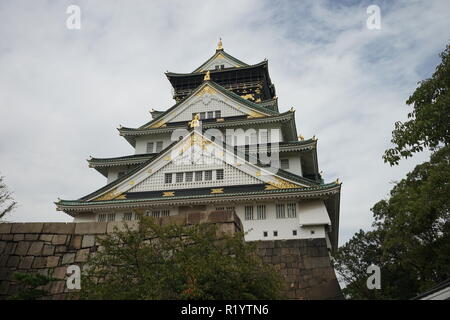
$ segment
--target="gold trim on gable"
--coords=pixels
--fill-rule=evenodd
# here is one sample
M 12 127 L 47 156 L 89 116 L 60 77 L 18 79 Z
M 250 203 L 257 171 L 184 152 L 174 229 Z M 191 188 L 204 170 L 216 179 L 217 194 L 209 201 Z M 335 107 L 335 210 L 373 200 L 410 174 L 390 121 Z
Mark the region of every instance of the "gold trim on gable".
M 278 177 L 274 177 L 274 179 L 277 181 L 267 181 L 268 185 L 266 185 L 265 190 L 282 189 L 301 188 L 303 188 L 303 186 L 297 185 L 289 182 L 285 180 Z
M 211 194 L 217 194 L 224 193 L 223 188 L 215 188 L 211 189 Z
M 116 199 L 126 199 L 126 196 L 117 191 L 117 189 L 115 188 L 107 193 L 94 199 L 93 201 L 106 201 Z
M 211 87 L 212 86 L 206 85 L 205 87 L 200 90 L 200 91 L 195 94 L 195 96 L 202 96 L 206 94 L 215 94 L 216 92 L 216 90 Z
M 162 196 L 165 197 L 170 197 L 175 196 L 175 192 L 173 191 L 169 191 L 171 192 L 163 192 Z

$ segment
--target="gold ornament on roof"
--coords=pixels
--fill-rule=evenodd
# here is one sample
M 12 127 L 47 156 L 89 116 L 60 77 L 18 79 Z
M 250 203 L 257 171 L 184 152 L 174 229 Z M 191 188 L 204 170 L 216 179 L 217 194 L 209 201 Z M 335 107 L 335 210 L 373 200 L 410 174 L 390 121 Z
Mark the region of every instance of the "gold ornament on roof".
M 200 125 L 200 115 L 197 113 L 194 117 L 192 121 L 189 122 L 189 126 L 192 128 L 199 127 Z
M 208 81 L 211 80 L 210 77 L 210 71 L 208 70 L 205 75 L 204 77 L 204 81 Z
M 223 50 L 222 42 L 221 37 L 218 43 L 216 51 L 217 50 Z
M 299 141 L 303 141 L 304 140 L 304 136 L 303 135 L 299 135 L 298 138 Z

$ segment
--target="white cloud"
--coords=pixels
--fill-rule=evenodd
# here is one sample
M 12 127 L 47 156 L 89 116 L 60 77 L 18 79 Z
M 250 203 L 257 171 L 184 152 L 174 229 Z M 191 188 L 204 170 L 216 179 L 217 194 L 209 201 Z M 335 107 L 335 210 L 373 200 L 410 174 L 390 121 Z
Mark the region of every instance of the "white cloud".
M 207 1 L 104 1 L 100 2 L 84 1 L 25 1 L 1 2 L 0 7 L 0 108 L 1 113 L 0 142 L 0 168 L 20 205 L 11 218 L 17 221 L 70 221 L 69 217 L 55 210 L 53 203 L 58 197 L 72 199 L 89 193 L 105 183 L 105 178 L 87 167 L 85 160 L 90 155 L 101 157 L 130 154 L 134 151 L 115 129 L 119 125 L 138 126 L 150 118 L 149 108 L 165 109 L 173 104 L 170 86 L 163 73 L 167 70 L 178 72 L 191 72 L 213 53 L 218 37 L 222 37 L 226 51 L 249 63 L 256 63 L 267 57 L 282 111 L 295 106 L 298 130 L 307 137 L 316 134 L 319 138 L 319 163 L 328 181 L 340 178 L 343 182 L 341 209 L 341 242 L 346 240 L 359 228 L 369 228 L 371 221 L 370 206 L 387 195 L 392 186 L 388 181 L 401 179 L 414 165 L 426 159 L 424 154 L 393 168 L 382 162 L 381 156 L 388 146 L 394 122 L 405 118 L 408 109 L 404 102 L 413 91 L 418 81 L 431 75 L 437 61 L 436 57 L 448 40 L 445 31 L 450 29 L 450 9 L 448 1 L 417 1 L 381 2 L 382 30 L 372 31 L 365 28 L 367 2 L 337 5 L 332 1 L 268 2 L 256 1 Z M 82 12 L 82 29 L 77 31 L 66 30 L 66 6 L 78 3 Z

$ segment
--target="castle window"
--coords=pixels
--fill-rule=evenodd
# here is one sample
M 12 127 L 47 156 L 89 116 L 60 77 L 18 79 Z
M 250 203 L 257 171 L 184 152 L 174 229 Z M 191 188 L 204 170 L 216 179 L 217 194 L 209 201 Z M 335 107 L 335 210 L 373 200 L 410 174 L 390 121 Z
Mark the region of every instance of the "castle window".
M 253 206 L 245 206 L 245 220 L 252 220 L 254 219 L 253 214 Z
M 165 183 L 168 184 L 172 183 L 172 173 L 166 173 L 165 176 Z
M 296 203 L 291 203 L 287 204 L 287 212 L 288 218 L 296 218 L 297 214 L 296 213 Z
M 151 212 L 151 217 L 157 218 L 160 217 L 160 212 L 159 210 L 155 210 Z
M 310 231 L 311 234 L 315 234 L 315 231 L 313 230 Z
M 107 217 L 107 221 L 115 221 L 115 218 L 116 214 L 114 213 L 109 213 Z
M 266 237 L 268 236 L 268 232 L 267 231 L 263 231 L 263 236 Z
M 297 230 L 293 230 L 293 232 L 292 230 L 293 236 L 297 236 Z
M 289 169 L 289 159 L 280 159 L 281 170 L 282 169 Z
M 235 207 L 233 206 L 229 206 L 231 207 L 226 207 L 226 210 L 229 211 L 234 211 L 235 209 Z
M 209 181 L 212 180 L 212 170 L 209 170 L 205 171 L 205 181 Z
M 183 182 L 183 172 L 179 173 L 176 173 L 176 182 L 179 183 Z
M 221 116 L 221 110 L 216 110 L 215 112 L 215 116 L 216 118 L 220 118 Z
M 107 217 L 107 214 L 105 213 L 102 213 L 98 214 L 98 222 L 102 222 L 106 221 Z
M 208 111 L 207 114 L 207 118 L 210 119 L 214 118 L 214 112 L 212 111 Z
M 148 142 L 147 145 L 147 153 L 153 153 L 154 143 L 152 142 Z
M 195 181 L 202 181 L 203 177 L 203 172 L 201 171 L 196 171 L 195 174 Z
M 224 178 L 224 171 L 223 169 L 219 169 L 217 170 L 216 171 L 216 180 L 223 180 Z
M 161 215 L 162 217 L 167 216 L 171 215 L 170 214 L 170 210 L 161 210 Z
M 225 66 L 223 64 L 219 66 L 221 67 L 219 68 L 224 69 Z
M 223 211 L 226 209 L 223 207 L 216 207 L 215 210 L 218 211 Z
M 132 220 L 132 213 L 130 212 L 128 213 L 124 213 L 123 215 L 123 219 L 124 221 L 128 221 Z
M 215 70 L 219 70 L 220 68 L 220 66 L 219 65 L 215 65 Z
M 200 112 L 200 120 L 204 120 L 205 118 L 206 113 L 204 112 Z
M 262 220 L 266 219 L 266 206 L 264 205 L 257 205 L 257 219 Z
M 276 237 L 278 236 L 278 231 L 273 231 L 273 236 Z
M 186 172 L 185 178 L 185 182 L 192 182 L 193 180 L 193 172 Z
M 276 204 L 276 218 L 279 219 L 285 218 L 285 205 L 283 204 Z
M 163 145 L 163 141 L 158 141 L 156 144 L 156 153 L 158 153 L 162 151 Z

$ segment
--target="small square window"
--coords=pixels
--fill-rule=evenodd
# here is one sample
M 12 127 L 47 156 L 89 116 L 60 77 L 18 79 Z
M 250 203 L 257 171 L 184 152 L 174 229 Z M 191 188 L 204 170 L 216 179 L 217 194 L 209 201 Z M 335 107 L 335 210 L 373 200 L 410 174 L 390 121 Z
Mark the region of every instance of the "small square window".
M 297 230 L 293 230 L 292 233 L 293 231 L 293 236 L 297 236 Z
M 158 153 L 162 151 L 163 145 L 163 141 L 158 141 L 156 144 L 156 153 Z
M 152 142 L 148 142 L 147 145 L 147 153 L 153 153 L 154 143 Z
M 220 68 L 223 69 L 226 67 L 222 64 L 221 66 L 220 64 Z
M 215 116 L 216 118 L 220 118 L 221 116 L 221 110 L 216 110 L 215 112 Z
M 223 169 L 219 169 L 217 170 L 216 171 L 216 180 L 223 180 L 224 178 L 224 171 Z
M 315 234 L 315 230 L 311 230 L 310 232 L 311 234 Z
M 184 173 L 182 172 L 180 173 L 176 173 L 176 182 L 179 183 L 183 182 L 183 175 Z
M 273 231 L 273 236 L 276 237 L 278 236 L 278 231 Z
M 220 68 L 220 66 L 219 65 L 215 65 L 215 70 L 219 70 Z
M 207 114 L 207 118 L 210 119 L 214 118 L 214 112 L 212 111 L 208 111 Z
M 205 171 L 205 181 L 209 181 L 212 180 L 212 170 L 209 170 Z
M 202 181 L 203 179 L 203 172 L 201 171 L 196 171 L 195 174 L 195 181 Z
M 289 169 L 289 159 L 280 159 L 280 163 L 281 169 Z
M 188 182 L 192 182 L 193 180 L 193 172 L 186 172 L 185 175 L 185 181 Z
M 266 231 L 264 231 L 263 234 L 264 237 L 267 237 L 268 236 L 268 232 Z

